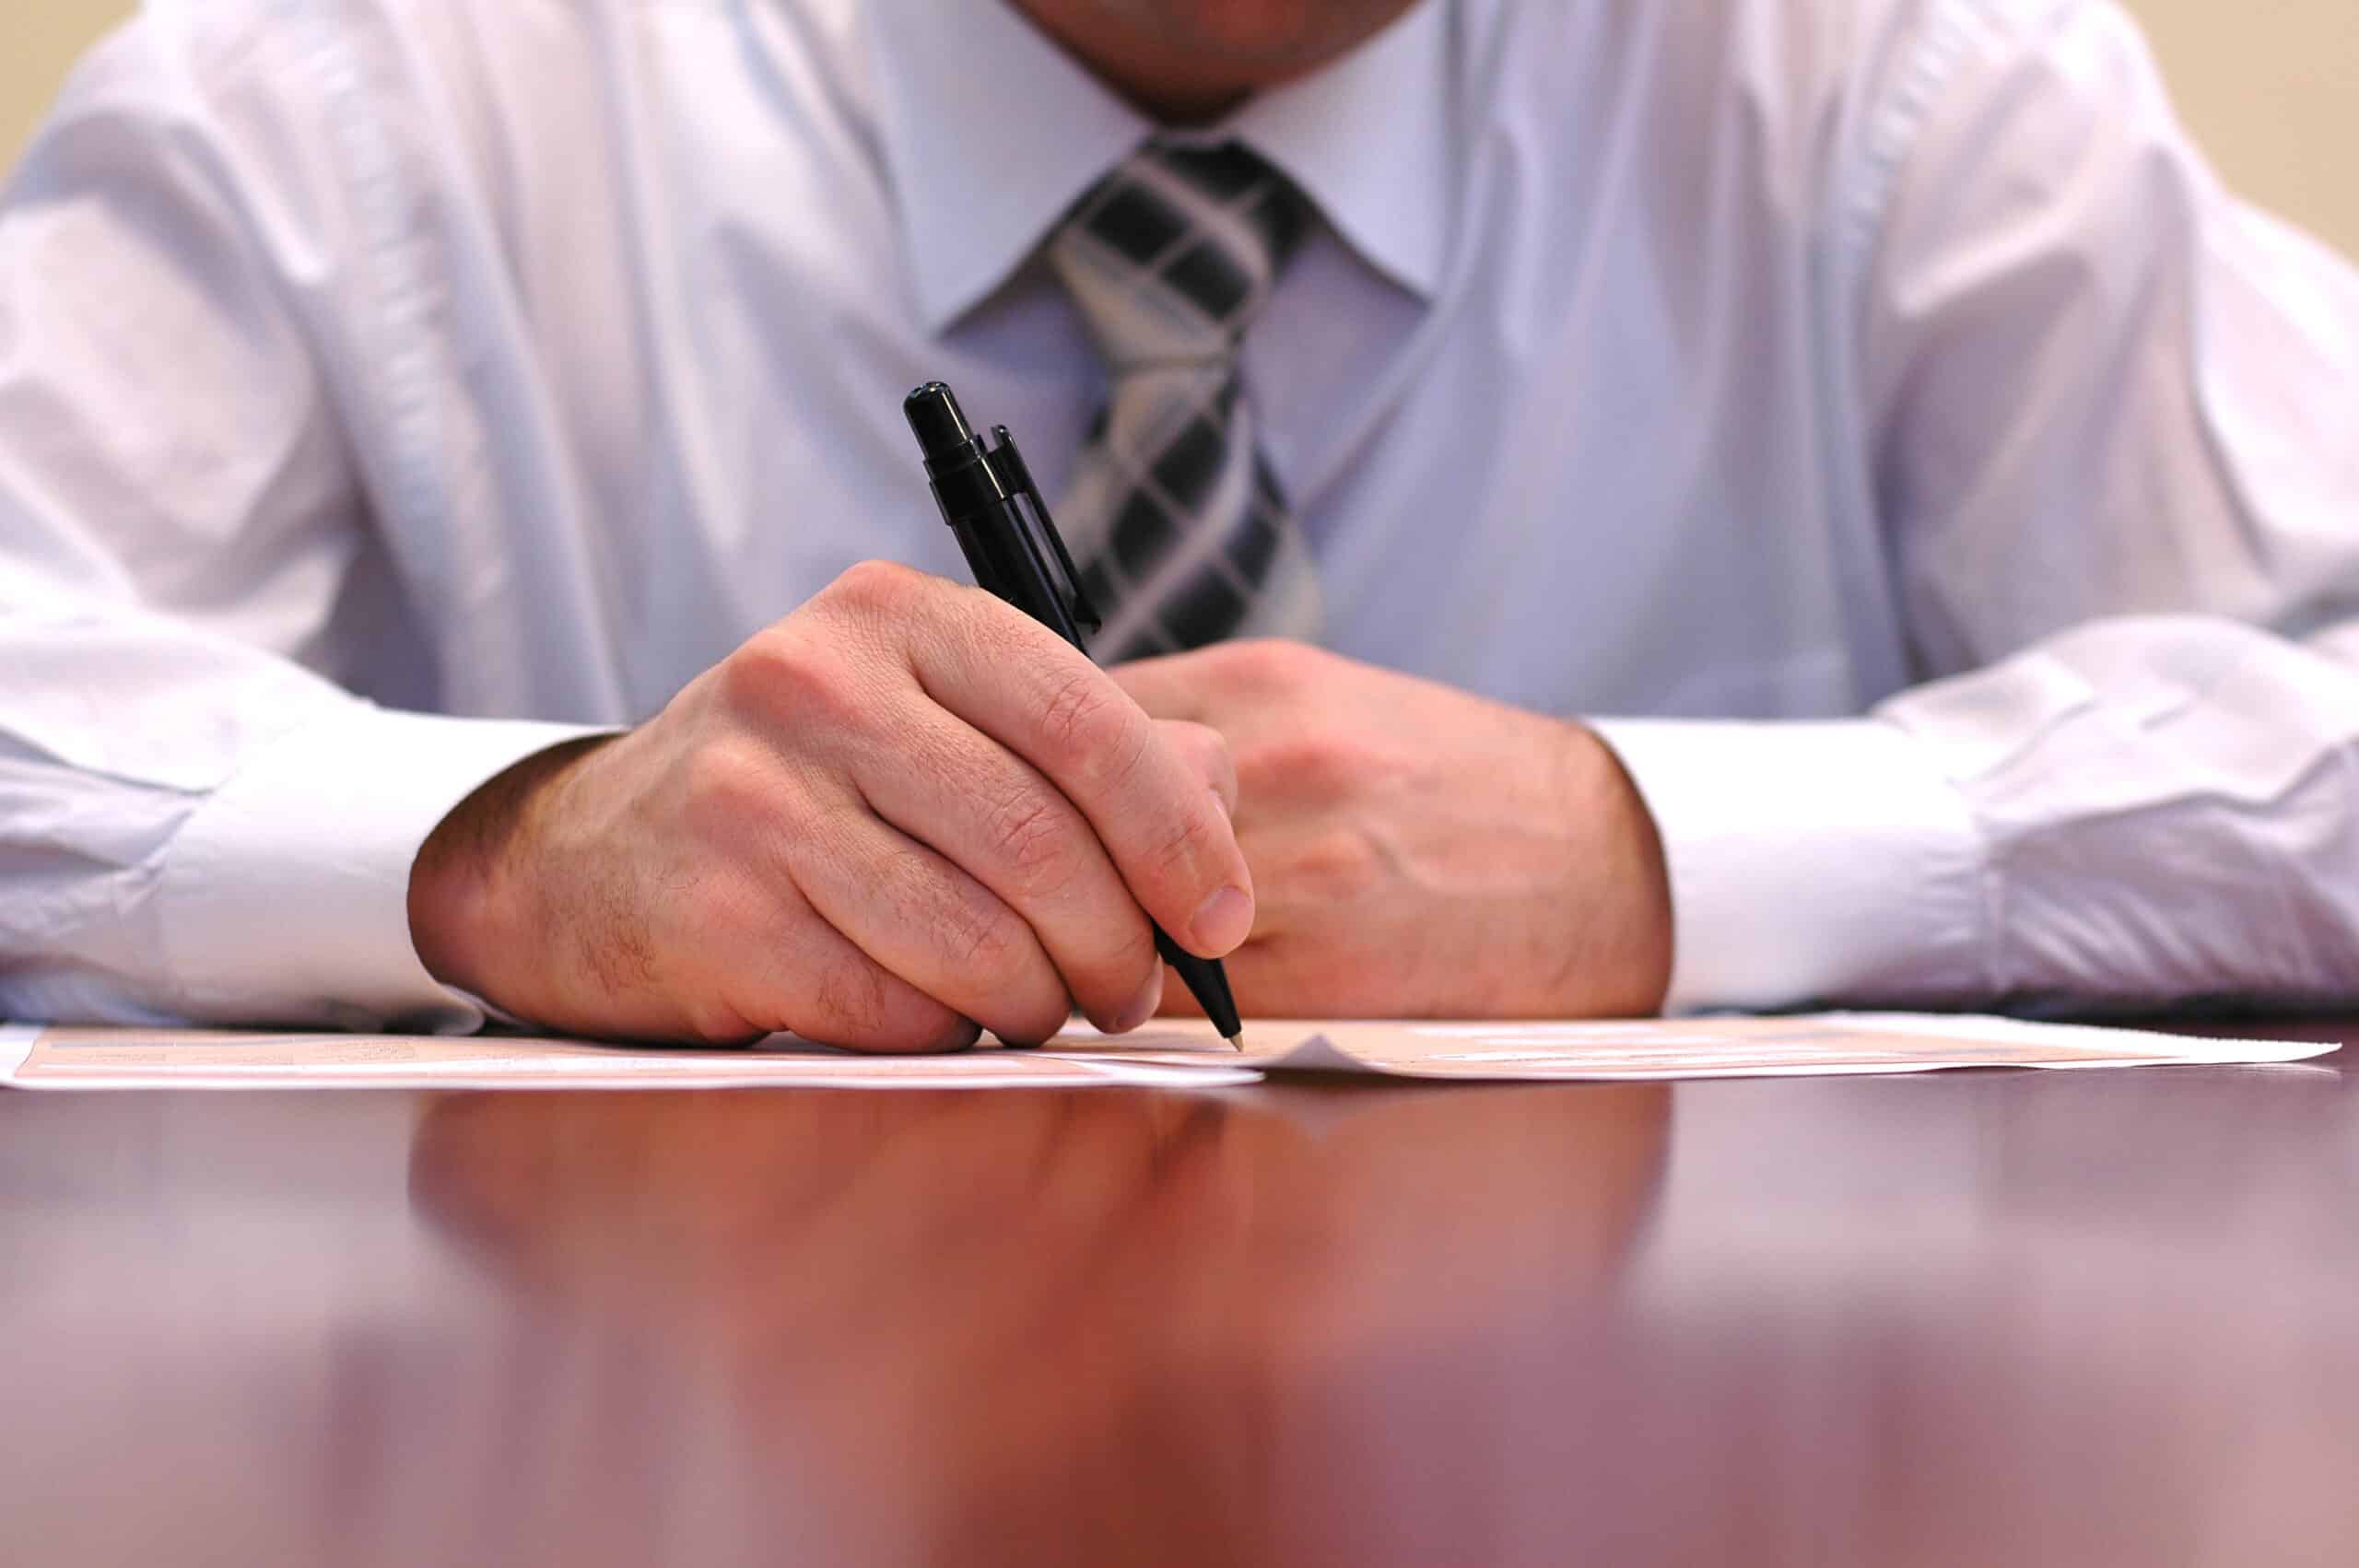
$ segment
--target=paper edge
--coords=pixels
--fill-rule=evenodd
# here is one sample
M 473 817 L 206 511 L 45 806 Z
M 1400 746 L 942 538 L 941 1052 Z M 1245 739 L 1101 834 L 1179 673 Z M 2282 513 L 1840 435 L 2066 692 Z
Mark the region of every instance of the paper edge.
M 16 1084 L 18 1071 L 29 1058 L 32 1047 L 48 1025 L 41 1024 L 0 1022 L 0 1085 Z
M 1960 1029 L 1979 1029 L 2022 1041 L 2095 1051 L 2109 1041 L 2117 1051 L 2124 1040 L 2154 1042 L 2154 1055 L 2111 1056 L 2063 1062 L 1797 1063 L 1783 1065 L 1619 1071 L 1601 1071 L 1510 1074 L 1501 1076 L 1378 1064 L 1357 1056 L 1318 1030 L 1277 1057 L 1257 1059 L 1251 1064 L 1266 1073 L 1347 1076 L 1424 1082 L 1558 1083 L 1703 1082 L 1750 1079 L 1898 1077 L 1975 1071 L 2069 1071 L 2143 1068 L 2274 1065 L 2312 1059 L 2341 1049 L 2336 1042 L 2256 1040 L 2181 1036 L 2153 1030 L 2083 1024 L 2055 1024 L 1990 1015 L 1829 1012 L 1798 1017 L 1932 1038 Z
M 1882 1029 L 1894 1034 L 1937 1036 L 1945 1024 L 1966 1024 L 2001 1034 L 2095 1051 L 2105 1047 L 2095 1042 L 2133 1040 L 2154 1043 L 2156 1053 L 2175 1059 L 2147 1065 L 2248 1065 L 2308 1059 L 2341 1049 L 2341 1042 L 2269 1040 L 2177 1035 L 2154 1029 L 2082 1023 L 2052 1023 L 1985 1014 L 1942 1015 L 1896 1012 L 1837 1012 L 1818 1015 L 1831 1021 Z M 2070 1071 L 2118 1062 L 2020 1064 L 2048 1071 Z
M 371 1063 L 297 1069 L 258 1066 L 73 1078 L 21 1078 L 20 1072 L 48 1024 L 0 1021 L 0 1087 L 33 1092 L 177 1091 L 293 1093 L 355 1091 L 400 1092 L 645 1092 L 758 1089 L 821 1089 L 966 1091 L 1021 1088 L 1085 1089 L 1102 1087 L 1227 1087 L 1261 1082 L 1264 1075 L 1247 1066 L 1211 1062 L 1200 1067 L 1055 1058 L 1065 1071 L 1052 1077 L 1036 1072 L 896 1079 L 730 1072 L 624 1075 L 595 1070 L 554 1076 L 530 1071 L 380 1072 Z
M 989 1077 L 908 1079 L 813 1078 L 722 1076 L 555 1079 L 526 1076 L 452 1075 L 434 1078 L 303 1077 L 234 1076 L 215 1073 L 7 1080 L 5 1086 L 26 1092 L 182 1091 L 318 1094 L 346 1092 L 444 1093 L 448 1092 L 550 1093 L 664 1093 L 722 1090 L 848 1090 L 889 1092 L 1018 1089 L 1085 1090 L 1124 1086 L 1132 1081 L 1110 1075 L 1083 1072 L 1071 1077 Z M 1156 1081 L 1197 1087 L 1204 1080 Z
M 1072 1051 L 1040 1051 L 1032 1059 L 1055 1060 L 1072 1075 L 1008 1074 L 899 1079 L 731 1073 L 603 1076 L 594 1071 L 552 1077 L 525 1071 L 371 1075 L 371 1068 L 358 1063 L 334 1071 L 270 1068 L 114 1075 L 85 1081 L 23 1079 L 20 1071 L 47 1024 L 20 1022 L 0 1023 L 0 1085 L 35 1091 L 170 1090 L 475 1092 L 727 1090 L 765 1088 L 948 1091 L 1119 1086 L 1203 1089 L 1253 1085 L 1275 1073 L 1427 1083 L 1589 1083 L 1700 1082 L 1779 1078 L 1904 1077 L 1966 1071 L 2025 1070 L 2048 1072 L 2176 1066 L 2267 1066 L 2306 1061 L 2341 1050 L 2339 1041 L 2222 1039 L 2101 1024 L 2052 1023 L 1982 1014 L 1828 1012 L 1797 1017 L 1907 1036 L 1935 1036 L 1966 1028 L 2013 1040 L 2095 1051 L 2130 1040 L 2147 1045 L 2152 1054 L 2108 1055 L 2068 1062 L 1798 1063 L 1782 1065 L 1500 1074 L 1382 1065 L 1355 1054 L 1317 1028 L 1276 1055 L 1228 1061 L 1208 1052 L 1202 1062 L 1133 1061 Z

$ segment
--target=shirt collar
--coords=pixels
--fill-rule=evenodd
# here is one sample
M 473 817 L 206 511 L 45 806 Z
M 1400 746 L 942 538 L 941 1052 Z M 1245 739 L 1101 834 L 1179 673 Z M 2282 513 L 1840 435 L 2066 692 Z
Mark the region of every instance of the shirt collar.
M 945 26 L 941 0 L 871 0 L 863 7 L 878 89 L 880 130 L 924 326 L 940 333 L 1012 275 L 1074 201 L 1156 128 L 1032 25 L 1008 0 L 985 0 L 957 7 L 957 25 Z M 1427 298 L 1438 288 L 1447 237 L 1449 117 L 1445 0 L 1423 0 L 1402 19 L 1344 58 L 1303 79 L 1251 99 L 1226 122 L 1190 139 L 1242 139 L 1287 173 L 1361 255 L 1403 287 Z
M 1449 235 L 1452 128 L 1448 0 L 1422 0 L 1404 16 L 1350 54 L 1314 74 L 1249 100 L 1218 134 L 1244 140 L 1288 174 L 1362 257 L 1407 289 L 1429 300 L 1440 288 Z

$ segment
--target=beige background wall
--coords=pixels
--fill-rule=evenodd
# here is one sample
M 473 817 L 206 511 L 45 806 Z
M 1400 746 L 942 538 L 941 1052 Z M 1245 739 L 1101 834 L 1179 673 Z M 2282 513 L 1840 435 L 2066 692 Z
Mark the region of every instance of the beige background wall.
M 0 165 L 12 165 L 73 60 L 100 33 L 134 12 L 136 0 L 0 0 Z
M 2163 56 L 2180 109 L 2233 184 L 2245 195 L 2305 224 L 2359 258 L 2359 0 L 2129 0 Z
M 2183 111 L 2231 179 L 2248 195 L 2300 220 L 2359 256 L 2359 0 L 2128 0 L 2150 29 L 2169 70 Z M 132 9 L 131 0 L 0 0 L 0 162 L 11 162 L 70 60 L 96 35 Z

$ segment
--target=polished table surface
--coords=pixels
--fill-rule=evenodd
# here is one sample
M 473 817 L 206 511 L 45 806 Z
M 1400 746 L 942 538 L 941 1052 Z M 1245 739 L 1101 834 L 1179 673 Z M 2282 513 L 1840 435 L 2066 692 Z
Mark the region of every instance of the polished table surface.
M 1186 1095 L 1141 1091 L 637 1094 L 0 1094 L 0 1563 L 1385 1563 L 2359 1564 L 2359 1103 L 2344 1054 L 2294 1067 L 1581 1087 L 1272 1087 Z M 2352 1024 L 2274 1031 L 2359 1043 Z

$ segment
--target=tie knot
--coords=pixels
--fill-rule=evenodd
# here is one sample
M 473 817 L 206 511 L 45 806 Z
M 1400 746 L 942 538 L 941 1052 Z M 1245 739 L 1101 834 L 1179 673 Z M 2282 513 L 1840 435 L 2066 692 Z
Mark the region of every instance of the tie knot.
M 1283 173 L 1237 142 L 1212 148 L 1179 146 L 1149 140 L 1087 193 L 1054 233 L 1048 247 L 1049 260 L 1073 295 L 1115 372 L 1168 364 L 1213 364 L 1227 359 L 1268 298 L 1278 275 L 1302 239 L 1308 215 L 1304 200 Z

